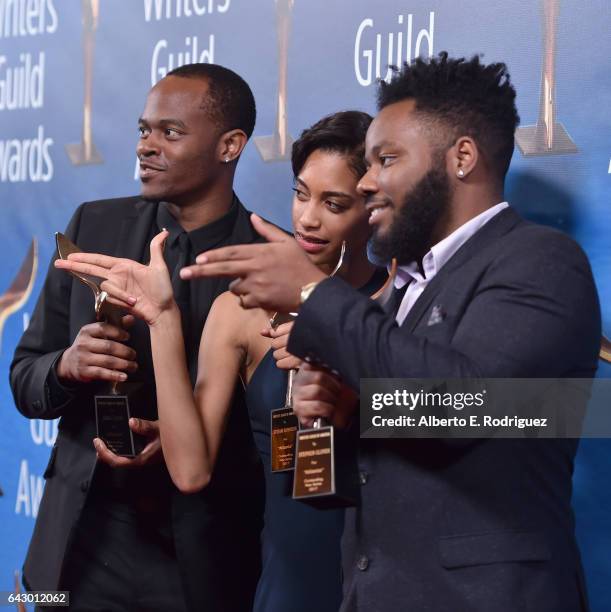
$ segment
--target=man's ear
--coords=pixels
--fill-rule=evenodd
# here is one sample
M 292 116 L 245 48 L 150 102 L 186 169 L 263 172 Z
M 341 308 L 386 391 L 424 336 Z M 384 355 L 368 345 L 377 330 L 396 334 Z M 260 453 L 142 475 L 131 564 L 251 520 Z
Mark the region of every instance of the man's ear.
M 222 134 L 219 140 L 218 151 L 218 156 L 220 161 L 226 163 L 232 162 L 238 159 L 247 143 L 248 138 L 244 131 L 237 129 L 233 129 Z
M 448 155 L 447 159 L 448 165 L 448 172 L 452 175 L 456 176 L 458 179 L 463 180 L 474 170 L 478 163 L 479 159 L 479 151 L 476 143 L 472 137 L 468 136 L 462 136 L 457 139 L 455 143 L 448 151 Z

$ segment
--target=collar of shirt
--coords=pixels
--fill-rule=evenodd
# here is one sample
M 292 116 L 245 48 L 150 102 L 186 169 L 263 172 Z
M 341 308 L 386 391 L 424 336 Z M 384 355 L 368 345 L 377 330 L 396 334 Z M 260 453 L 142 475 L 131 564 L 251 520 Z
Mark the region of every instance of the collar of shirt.
M 414 280 L 418 283 L 430 282 L 448 260 L 457 252 L 459 248 L 491 219 L 504 209 L 509 206 L 508 202 L 501 202 L 476 216 L 465 223 L 445 238 L 435 245 L 427 252 L 422 261 L 422 273 L 416 261 L 398 267 L 394 285 L 398 290 Z
M 191 244 L 194 255 L 212 248 L 231 235 L 238 215 L 238 203 L 237 198 L 234 194 L 232 203 L 228 212 L 224 215 L 211 223 L 200 227 L 187 233 Z M 168 247 L 173 247 L 184 230 L 180 224 L 170 212 L 169 205 L 165 202 L 160 202 L 158 208 L 156 221 L 159 231 L 165 227 L 169 232 L 167 243 Z

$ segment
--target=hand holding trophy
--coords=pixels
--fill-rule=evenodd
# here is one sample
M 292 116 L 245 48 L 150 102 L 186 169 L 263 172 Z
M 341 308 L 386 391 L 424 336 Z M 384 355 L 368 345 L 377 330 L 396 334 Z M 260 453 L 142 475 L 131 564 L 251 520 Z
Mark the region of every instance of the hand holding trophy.
M 97 436 L 102 442 L 96 445 L 99 458 L 114 467 L 147 462 L 159 449 L 158 435 L 145 428 L 139 428 L 140 420 L 130 420 L 129 400 L 122 383 L 127 379 L 127 374 L 121 370 L 133 371 L 137 368 L 134 350 L 120 343 L 130 337 L 124 329 L 125 324 L 124 311 L 129 312 L 153 325 L 160 313 L 174 305 L 171 285 L 163 257 L 162 247 L 168 233 L 162 232 L 151 242 L 151 262 L 148 267 L 133 261 L 96 254 L 84 253 L 62 234 L 56 234 L 58 257 L 54 267 L 67 270 L 92 290 L 97 323 L 84 327 L 79 334 L 87 337 L 90 342 L 97 341 L 114 348 L 110 355 L 102 355 L 105 367 L 91 366 L 90 379 L 105 380 L 111 383 L 108 393 L 96 395 L 94 399 L 96 416 Z M 150 441 L 136 459 L 125 459 L 137 456 L 132 431 L 145 435 Z M 78 344 L 78 338 L 65 356 Z M 58 365 L 58 375 L 62 376 Z M 64 369 L 70 366 L 63 364 Z

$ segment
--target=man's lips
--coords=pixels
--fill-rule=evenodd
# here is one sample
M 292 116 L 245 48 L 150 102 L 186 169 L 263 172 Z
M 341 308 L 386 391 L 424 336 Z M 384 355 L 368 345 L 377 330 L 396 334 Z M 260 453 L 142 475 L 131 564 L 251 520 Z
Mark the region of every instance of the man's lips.
M 296 231 L 294 234 L 295 238 L 298 243 L 306 252 L 311 253 L 317 253 L 322 251 L 329 243 L 329 241 L 318 237 L 313 235 L 304 234 Z
M 375 224 L 384 213 L 384 211 L 390 208 L 388 201 L 384 200 L 374 200 L 366 203 L 366 209 L 369 214 L 369 224 L 371 225 Z
M 140 162 L 140 169 L 139 174 L 141 179 L 144 178 L 148 178 L 160 172 L 166 171 L 164 167 L 146 162 Z

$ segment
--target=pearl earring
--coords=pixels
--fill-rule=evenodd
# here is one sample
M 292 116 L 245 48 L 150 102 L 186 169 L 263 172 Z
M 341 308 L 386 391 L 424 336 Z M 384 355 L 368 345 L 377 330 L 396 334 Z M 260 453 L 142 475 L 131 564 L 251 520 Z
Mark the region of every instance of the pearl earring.
M 464 178 L 465 174 L 463 169 L 461 168 L 460 167 L 457 171 L 457 174 L 458 178 Z

